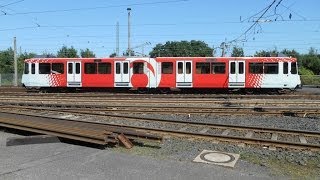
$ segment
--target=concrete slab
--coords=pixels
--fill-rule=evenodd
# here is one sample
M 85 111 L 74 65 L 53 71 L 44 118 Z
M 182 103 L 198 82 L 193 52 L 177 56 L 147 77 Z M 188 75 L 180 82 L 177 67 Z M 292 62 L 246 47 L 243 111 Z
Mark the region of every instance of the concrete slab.
M 6 139 L 9 137 L 19 137 L 19 135 L 12 134 L 0 131 L 0 179 L 15 179 L 30 180 L 57 179 L 85 179 L 96 180 L 105 179 L 116 180 L 120 179 L 127 180 L 148 180 L 152 179 L 159 180 L 167 179 L 188 180 L 199 179 L 203 180 L 222 179 L 233 180 L 279 179 L 272 176 L 266 168 L 258 165 L 254 165 L 248 162 L 240 160 L 237 163 L 237 167 L 232 169 L 200 163 L 194 163 L 188 160 L 181 161 L 176 159 L 158 157 L 152 157 L 141 155 L 137 155 L 119 152 L 114 148 L 102 150 L 95 148 L 70 144 L 58 143 L 36 144 L 21 146 L 5 146 Z
M 239 154 L 229 153 L 225 152 L 213 151 L 208 150 L 204 150 L 192 161 L 194 162 L 198 162 L 202 163 L 213 164 L 228 167 L 234 167 L 240 156 Z
M 11 137 L 7 138 L 6 145 L 7 146 L 13 146 L 20 145 L 33 144 L 50 143 L 56 143 L 60 142 L 59 138 L 55 136 L 45 135 L 37 135 L 35 136 L 17 137 Z

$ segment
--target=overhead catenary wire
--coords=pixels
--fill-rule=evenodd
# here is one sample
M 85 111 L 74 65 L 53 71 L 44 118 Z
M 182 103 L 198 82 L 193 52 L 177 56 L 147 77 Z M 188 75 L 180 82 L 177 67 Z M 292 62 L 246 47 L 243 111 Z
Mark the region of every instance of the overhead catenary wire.
M 128 7 L 137 6 L 152 5 L 161 4 L 176 3 L 185 2 L 190 0 L 171 0 L 167 1 L 159 1 L 153 2 L 137 3 L 118 5 L 100 6 L 96 7 L 77 8 L 64 9 L 50 10 L 37 11 L 21 12 L 9 14 L 12 16 L 17 15 L 36 14 L 54 13 L 61 12 L 69 12 L 78 11 L 91 10 L 104 9 L 120 7 Z

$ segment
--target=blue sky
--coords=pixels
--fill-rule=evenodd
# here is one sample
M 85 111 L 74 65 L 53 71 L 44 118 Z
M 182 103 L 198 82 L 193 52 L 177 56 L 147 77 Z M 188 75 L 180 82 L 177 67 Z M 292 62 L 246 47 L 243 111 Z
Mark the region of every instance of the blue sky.
M 256 26 L 246 34 L 244 33 L 262 13 L 253 16 L 271 4 L 274 0 L 142 0 L 138 1 L 130 0 L 76 0 L 0 0 L 0 49 L 2 50 L 12 46 L 13 36 L 17 37 L 17 45 L 23 51 L 41 53 L 56 53 L 63 45 L 74 46 L 77 50 L 88 48 L 93 51 L 99 57 L 108 56 L 116 50 L 116 22 L 120 23 L 120 54 L 127 49 L 127 7 L 132 8 L 131 15 L 132 33 L 131 46 L 138 52 L 142 51 L 141 45 L 147 42 L 152 43 L 144 48 L 145 53 L 149 52 L 157 43 L 164 43 L 168 41 L 193 40 L 201 40 L 205 42 L 211 47 L 218 47 L 224 41 L 233 42 L 230 46 L 236 45 L 242 47 L 247 55 L 252 55 L 256 51 L 289 48 L 305 54 L 311 46 L 320 51 L 320 15 L 319 10 L 320 0 L 277 0 Z M 220 48 L 215 55 L 220 56 Z M 281 1 L 279 5 L 275 10 L 275 5 Z

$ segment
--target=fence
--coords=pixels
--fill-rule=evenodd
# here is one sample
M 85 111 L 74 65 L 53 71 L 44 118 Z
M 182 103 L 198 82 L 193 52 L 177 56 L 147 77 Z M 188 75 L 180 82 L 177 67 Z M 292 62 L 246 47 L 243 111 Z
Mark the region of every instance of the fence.
M 13 73 L 11 74 L 0 74 L 0 86 L 14 86 L 14 75 Z M 21 82 L 22 74 L 18 74 L 18 86 L 21 86 L 22 84 Z
M 309 85 L 316 86 L 320 86 L 320 75 L 300 75 L 301 79 L 302 85 Z M 14 84 L 14 74 L 0 74 L 0 86 L 13 86 Z M 21 82 L 22 74 L 18 74 L 18 86 L 21 86 L 22 84 Z
M 301 76 L 301 81 L 302 85 L 309 85 L 316 86 L 320 86 L 320 75 L 301 75 L 300 78 Z

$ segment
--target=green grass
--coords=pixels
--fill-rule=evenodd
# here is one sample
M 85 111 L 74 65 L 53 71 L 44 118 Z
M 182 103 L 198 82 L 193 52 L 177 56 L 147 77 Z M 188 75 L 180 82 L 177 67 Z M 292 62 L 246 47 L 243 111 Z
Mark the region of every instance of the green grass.
M 303 75 L 305 76 L 300 76 L 301 78 L 301 83 L 304 85 L 320 85 L 320 76 L 311 76 Z
M 241 159 L 251 162 L 258 165 L 262 165 L 265 166 L 270 169 L 270 171 L 273 175 L 283 177 L 289 177 L 293 179 L 319 179 L 320 177 L 320 168 L 316 166 L 318 161 L 309 160 L 305 166 L 300 165 L 283 160 L 278 160 L 277 158 L 273 157 L 262 159 L 257 156 L 253 154 L 242 153 L 241 155 Z

